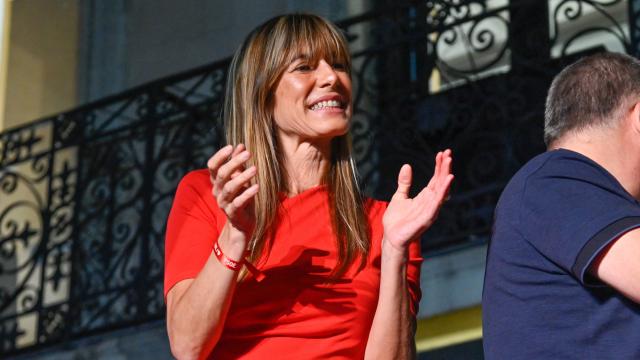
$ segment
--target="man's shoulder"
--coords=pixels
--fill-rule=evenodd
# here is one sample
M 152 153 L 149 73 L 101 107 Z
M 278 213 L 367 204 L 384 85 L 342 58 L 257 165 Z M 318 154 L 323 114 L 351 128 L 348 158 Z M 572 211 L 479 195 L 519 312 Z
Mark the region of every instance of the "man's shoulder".
M 545 152 L 534 157 L 518 170 L 506 185 L 501 195 L 496 208 L 496 213 L 506 209 L 508 214 L 514 215 L 514 213 L 520 206 L 523 195 L 527 187 L 527 183 L 533 178 L 539 177 L 540 171 L 545 168 L 546 164 L 556 156 L 550 152 Z
M 564 149 L 558 149 L 545 152 L 535 157 L 526 163 L 514 176 L 506 187 L 503 196 L 513 196 L 517 194 L 521 196 L 533 197 L 544 196 L 554 191 L 579 191 L 594 186 L 601 188 L 606 188 L 614 192 L 619 192 L 623 191 L 617 180 L 601 166 L 587 157 L 579 153 Z
M 507 224 L 521 230 L 533 227 L 536 231 L 538 226 L 551 224 L 558 220 L 558 214 L 568 214 L 574 206 L 600 206 L 598 202 L 583 204 L 585 198 L 590 198 L 589 194 L 600 194 L 603 188 L 609 193 L 617 193 L 624 197 L 624 191 L 617 181 L 600 166 L 585 156 L 569 150 L 560 149 L 546 152 L 538 155 L 527 162 L 512 178 L 504 189 L 498 201 L 495 211 L 494 231 L 502 231 Z

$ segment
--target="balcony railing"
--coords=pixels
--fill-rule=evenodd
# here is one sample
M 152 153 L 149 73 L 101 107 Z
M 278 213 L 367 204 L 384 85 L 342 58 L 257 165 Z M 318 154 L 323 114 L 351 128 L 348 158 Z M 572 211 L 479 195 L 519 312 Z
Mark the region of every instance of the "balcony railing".
M 0 356 L 27 350 L 164 317 L 162 290 L 164 226 L 177 182 L 187 171 L 204 166 L 209 156 L 223 144 L 220 113 L 228 61 L 222 61 L 141 86 L 112 97 L 0 134 Z M 410 2 L 378 9 L 339 23 L 348 36 L 354 58 L 355 110 L 353 128 L 355 154 L 367 193 L 385 199 L 394 191 L 397 171 L 404 161 L 414 164 L 417 189 L 430 178 L 434 153 L 446 147 L 454 149 L 456 181 L 451 200 L 442 210 L 438 223 L 422 240 L 426 256 L 487 241 L 493 209 L 502 188 L 519 166 L 542 149 L 542 126 L 544 95 L 551 79 L 561 66 L 585 51 L 595 51 L 607 47 L 638 55 L 640 1 L 479 1 L 440 1 Z M 572 34 L 563 34 L 567 25 L 586 15 L 601 19 L 582 28 L 570 27 Z M 593 40 L 594 33 L 604 39 L 602 43 Z M 575 44 L 593 43 L 577 50 Z

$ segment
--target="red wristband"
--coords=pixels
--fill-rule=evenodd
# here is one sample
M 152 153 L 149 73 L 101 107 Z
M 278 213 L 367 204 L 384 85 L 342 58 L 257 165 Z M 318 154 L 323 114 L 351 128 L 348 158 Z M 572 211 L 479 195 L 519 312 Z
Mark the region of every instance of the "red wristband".
M 231 259 L 230 259 L 223 253 L 218 244 L 218 243 L 217 239 L 214 243 L 214 252 L 216 256 L 217 259 L 225 266 L 230 269 L 234 271 L 238 271 L 240 268 L 240 263 Z
M 239 261 L 236 261 L 229 258 L 223 253 L 219 245 L 217 239 L 214 243 L 214 249 L 213 249 L 217 259 L 226 267 L 234 271 L 238 271 L 243 263 L 249 272 L 255 277 L 258 282 L 264 279 L 265 275 L 248 261 L 244 258 Z

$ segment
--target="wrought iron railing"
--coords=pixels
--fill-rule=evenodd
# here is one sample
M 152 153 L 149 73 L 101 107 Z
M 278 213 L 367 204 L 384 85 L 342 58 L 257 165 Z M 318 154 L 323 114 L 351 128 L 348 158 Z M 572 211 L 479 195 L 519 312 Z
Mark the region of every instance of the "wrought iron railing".
M 0 356 L 164 317 L 162 281 L 164 225 L 177 182 L 188 170 L 201 167 L 222 141 L 219 116 L 228 61 L 223 61 L 148 84 L 98 102 L 0 134 Z M 355 110 L 353 130 L 356 159 L 368 194 L 387 199 L 395 189 L 395 177 L 402 162 L 413 163 L 418 188 L 430 177 L 435 152 L 448 146 L 454 150 L 456 181 L 450 200 L 441 212 L 438 224 L 422 239 L 426 255 L 487 240 L 493 209 L 502 188 L 519 166 L 542 149 L 542 115 L 544 95 L 552 77 L 562 65 L 581 53 L 570 46 L 597 32 L 615 34 L 608 41 L 630 53 L 638 55 L 640 1 L 496 1 L 463 1 L 439 0 L 383 7 L 339 23 L 348 36 L 354 58 Z M 605 17 L 605 23 L 579 30 L 566 37 L 558 24 L 578 20 L 588 9 Z M 617 6 L 624 6 L 628 26 L 608 12 Z M 554 59 L 551 49 L 560 44 L 560 53 Z

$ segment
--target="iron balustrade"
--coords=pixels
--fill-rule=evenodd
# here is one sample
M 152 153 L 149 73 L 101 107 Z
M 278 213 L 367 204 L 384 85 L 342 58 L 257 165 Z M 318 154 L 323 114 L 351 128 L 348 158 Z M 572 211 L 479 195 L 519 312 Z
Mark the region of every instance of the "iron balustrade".
M 220 118 L 228 59 L 162 79 L 64 113 L 0 133 L 0 355 L 6 355 L 162 318 L 163 237 L 166 219 L 178 181 L 188 170 L 204 167 L 211 154 L 224 143 Z M 353 52 L 354 114 L 352 127 L 355 155 L 366 192 L 375 197 L 388 199 L 395 189 L 397 171 L 404 161 L 414 165 L 415 190 L 425 185 L 431 174 L 435 152 L 448 147 L 454 150 L 456 179 L 449 202 L 442 209 L 438 222 L 422 239 L 425 257 L 487 241 L 494 207 L 501 190 L 516 170 L 532 156 L 544 150 L 542 139 L 543 102 L 549 82 L 561 67 L 585 52 L 602 50 L 594 46 L 574 53 L 571 46 L 596 33 L 608 34 L 623 50 L 637 56 L 640 52 L 638 40 L 640 1 L 458 1 L 398 1 L 341 22 Z M 586 12 L 603 16 L 603 23 L 562 35 L 562 24 L 577 20 Z M 627 5 L 628 26 L 609 14 L 608 9 Z M 552 48 L 559 49 L 559 56 L 551 56 Z

